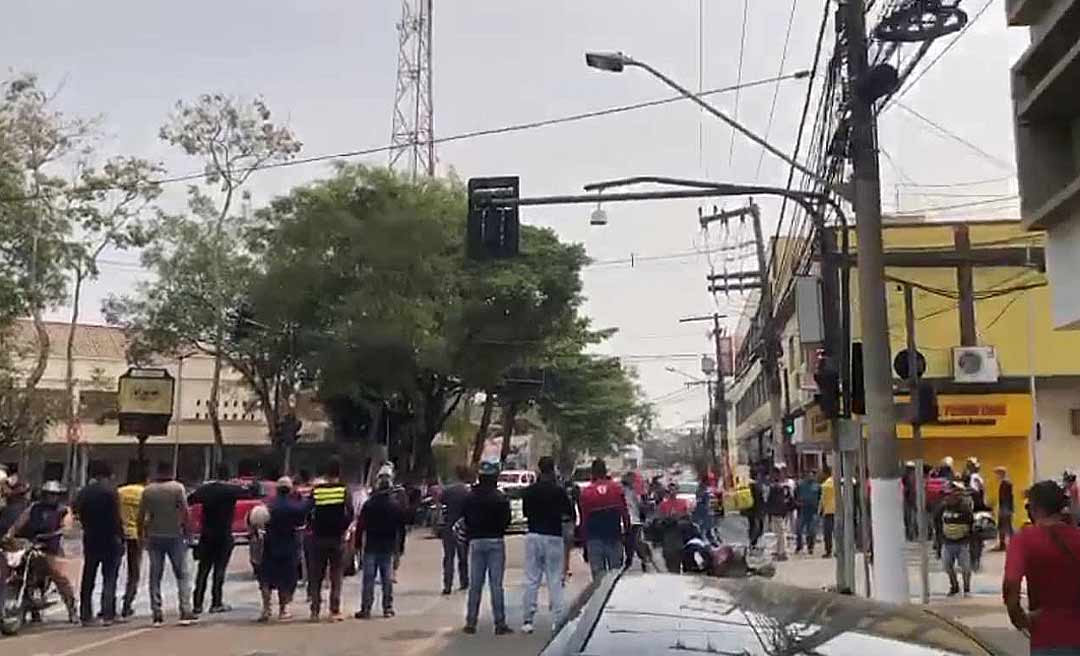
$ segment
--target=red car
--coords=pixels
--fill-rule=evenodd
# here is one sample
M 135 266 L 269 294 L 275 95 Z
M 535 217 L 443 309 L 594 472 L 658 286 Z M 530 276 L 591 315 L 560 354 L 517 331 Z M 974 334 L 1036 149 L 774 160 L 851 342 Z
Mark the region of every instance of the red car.
M 232 532 L 235 543 L 242 544 L 248 541 L 247 517 L 252 508 L 265 502 L 276 494 L 275 481 L 260 481 L 252 479 L 237 479 L 230 482 L 244 489 L 243 494 L 236 504 L 232 521 Z M 197 542 L 202 529 L 202 504 L 194 504 L 189 506 L 188 523 L 193 540 Z

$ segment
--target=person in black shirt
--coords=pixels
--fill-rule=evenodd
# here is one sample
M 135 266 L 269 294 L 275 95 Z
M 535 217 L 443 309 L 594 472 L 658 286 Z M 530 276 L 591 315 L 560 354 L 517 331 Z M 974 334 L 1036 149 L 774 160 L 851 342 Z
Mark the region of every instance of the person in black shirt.
M 443 595 L 452 594 L 452 589 L 455 561 L 456 559 L 460 586 L 462 590 L 468 589 L 468 544 L 460 541 L 453 530 L 453 526 L 461 517 L 465 500 L 469 493 L 469 484 L 472 474 L 466 466 L 458 466 L 456 472 L 458 481 L 444 488 L 439 501 L 443 507 L 441 537 L 443 544 Z
M 506 635 L 514 632 L 506 624 L 503 583 L 506 556 L 504 536 L 511 519 L 510 502 L 496 486 L 500 467 L 498 462 L 482 462 L 480 468 L 478 483 L 473 488 L 465 502 L 463 512 L 466 531 L 470 544 L 470 570 L 471 580 L 468 594 L 465 633 L 475 635 L 484 582 L 486 577 L 490 586 L 491 600 L 496 636 Z
M 952 483 L 948 494 L 939 510 L 940 523 L 942 527 L 944 567 L 950 582 L 949 597 L 961 593 L 955 567 L 959 565 L 963 581 L 963 591 L 965 598 L 970 592 L 972 571 L 971 544 L 975 538 L 973 504 L 963 483 L 957 481 Z
M 93 595 L 98 569 L 102 569 L 102 620 L 105 625 L 112 625 L 116 620 L 116 589 L 122 554 L 123 531 L 117 494 L 110 484 L 112 474 L 110 466 L 104 462 L 91 462 L 89 468 L 90 482 L 80 491 L 75 500 L 73 510 L 83 528 L 83 562 L 80 591 L 80 618 L 84 626 L 94 624 Z
M 392 491 L 392 480 L 388 468 L 379 472 L 373 494 L 363 505 L 357 523 L 357 551 L 362 552 L 362 578 L 361 609 L 354 615 L 358 619 L 370 619 L 374 596 L 375 577 L 378 573 L 382 588 L 382 604 L 384 617 L 394 617 L 393 600 L 393 558 L 398 545 L 399 535 L 404 518 L 404 512 Z
M 1013 525 L 1014 507 L 1013 484 L 1008 475 L 1007 468 L 1000 466 L 994 469 L 999 482 L 998 491 L 998 534 L 999 542 L 994 551 L 1006 551 L 1007 543 L 1011 540 L 1013 533 Z
M 322 480 L 312 490 L 313 505 L 309 522 L 311 532 L 310 567 L 308 575 L 311 621 L 318 621 L 320 612 L 322 585 L 325 577 L 329 574 L 330 584 L 329 604 L 331 621 L 337 622 L 343 619 L 340 611 L 341 593 L 344 565 L 344 541 L 347 530 L 353 521 L 353 504 L 349 490 L 340 479 L 341 473 L 341 462 L 335 457 L 320 467 L 319 474 Z
M 188 499 L 188 505 L 200 504 L 202 508 L 202 527 L 196 553 L 198 564 L 193 600 L 193 612 L 197 615 L 202 612 L 208 578 L 213 572 L 210 613 L 223 613 L 231 609 L 223 602 L 223 591 L 226 572 L 233 548 L 232 524 L 237 501 L 243 493 L 242 487 L 228 482 L 230 471 L 227 464 L 221 462 L 216 469 L 216 480 L 208 481 L 195 490 Z
M 563 612 L 563 587 L 564 555 L 563 524 L 573 513 L 569 496 L 556 480 L 554 459 L 545 455 L 538 462 L 539 479 L 526 489 L 523 496 L 523 511 L 528 523 L 528 532 L 525 538 L 525 578 L 523 633 L 533 632 L 533 621 L 537 608 L 537 599 L 542 577 L 547 578 L 553 623 L 557 623 Z

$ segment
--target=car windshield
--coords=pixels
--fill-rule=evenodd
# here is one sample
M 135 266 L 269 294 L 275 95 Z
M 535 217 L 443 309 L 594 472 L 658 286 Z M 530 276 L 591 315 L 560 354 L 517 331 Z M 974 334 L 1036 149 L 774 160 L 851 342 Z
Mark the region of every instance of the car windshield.
M 498 483 L 516 483 L 520 482 L 520 474 L 516 473 L 503 473 L 498 476 Z
M 589 468 L 585 467 L 580 467 L 574 470 L 572 479 L 576 482 L 588 482 L 591 478 L 591 473 Z

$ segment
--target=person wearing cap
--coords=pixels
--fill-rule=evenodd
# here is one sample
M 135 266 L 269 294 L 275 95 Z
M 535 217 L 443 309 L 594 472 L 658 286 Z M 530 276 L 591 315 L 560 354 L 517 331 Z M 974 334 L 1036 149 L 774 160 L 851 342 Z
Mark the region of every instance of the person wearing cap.
M 8 539 L 18 537 L 37 542 L 45 554 L 47 574 L 56 586 L 68 611 L 68 622 L 73 623 L 77 622 L 76 604 L 73 587 L 65 572 L 63 564 L 62 531 L 69 516 L 68 508 L 60 501 L 67 490 L 57 481 L 53 480 L 45 482 L 41 489 L 41 499 L 29 505 L 8 530 L 5 536 Z
M 496 636 L 513 633 L 506 622 L 503 582 L 505 570 L 506 553 L 504 536 L 511 519 L 510 502 L 497 487 L 497 480 L 500 469 L 499 462 L 481 462 L 478 482 L 472 489 L 464 504 L 463 511 L 464 522 L 470 547 L 470 584 L 468 592 L 465 634 L 476 634 L 483 588 L 486 577 L 490 587 L 491 603 Z
M 82 526 L 83 536 L 83 562 L 80 591 L 80 618 L 84 626 L 94 625 L 95 619 L 93 608 L 93 595 L 98 569 L 102 570 L 101 614 L 103 625 L 108 626 L 116 622 L 116 588 L 122 556 L 123 530 L 117 493 L 110 483 L 112 471 L 107 462 L 93 460 L 89 465 L 90 482 L 78 493 L 73 505 L 74 512 Z
M 150 558 L 149 585 L 153 626 L 158 627 L 163 626 L 164 622 L 161 588 L 165 559 L 169 560 L 177 584 L 181 626 L 190 625 L 198 620 L 192 609 L 191 569 L 188 562 L 188 507 L 185 490 L 182 484 L 173 478 L 171 464 L 162 460 L 156 466 L 154 480 L 145 488 L 141 498 L 139 515 L 142 539 Z
M 1018 630 L 1030 632 L 1030 653 L 1034 656 L 1044 656 L 1080 654 L 1080 579 L 1080 530 L 1067 521 L 1068 499 L 1066 493 L 1056 481 L 1040 481 L 1028 490 L 1028 512 L 1033 523 L 1019 530 L 1008 545 L 1003 583 L 1003 596 L 1010 621 Z M 1022 608 L 1021 587 L 1026 580 L 1028 610 Z
M 382 594 L 382 609 L 384 617 L 393 617 L 395 613 L 393 606 L 393 559 L 398 546 L 399 536 L 404 519 L 405 512 L 393 492 L 392 470 L 384 467 L 378 473 L 372 494 L 364 504 L 357 519 L 356 548 L 362 556 L 361 608 L 353 617 L 360 619 L 369 619 L 374 601 L 376 576 L 380 579 Z
M 956 570 L 958 564 L 963 580 L 963 593 L 966 598 L 970 593 L 972 571 L 971 554 L 971 543 L 975 539 L 974 518 L 971 501 L 966 492 L 966 488 L 962 482 L 956 481 L 951 484 L 948 494 L 939 510 L 942 533 L 943 563 L 950 582 L 949 597 L 961 593 Z
M 538 480 L 526 489 L 523 495 L 523 511 L 528 523 L 528 531 L 525 537 L 525 573 L 526 583 L 523 602 L 524 612 L 522 631 L 527 634 L 533 633 L 533 620 L 537 610 L 539 589 L 543 578 L 547 579 L 553 623 L 557 624 L 563 613 L 563 587 L 564 555 L 563 522 L 572 515 L 571 501 L 565 490 L 557 483 L 554 458 L 545 455 L 538 461 Z
M 288 609 L 296 590 L 300 560 L 300 539 L 299 530 L 305 524 L 311 505 L 309 501 L 298 498 L 293 494 L 294 486 L 290 477 L 282 476 L 277 480 L 274 497 L 267 505 L 269 513 L 259 568 L 259 581 L 262 600 L 262 612 L 257 621 L 266 622 L 270 621 L 273 591 L 277 591 L 278 603 L 278 618 L 283 621 L 293 618 Z

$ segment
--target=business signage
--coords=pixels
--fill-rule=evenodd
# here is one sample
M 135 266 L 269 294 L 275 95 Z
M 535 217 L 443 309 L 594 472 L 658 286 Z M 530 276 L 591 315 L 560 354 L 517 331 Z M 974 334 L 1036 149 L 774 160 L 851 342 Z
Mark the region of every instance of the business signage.
M 131 368 L 119 378 L 117 399 L 119 427 L 118 435 L 155 436 L 166 435 L 173 410 L 173 400 L 175 389 L 175 379 L 164 369 Z

